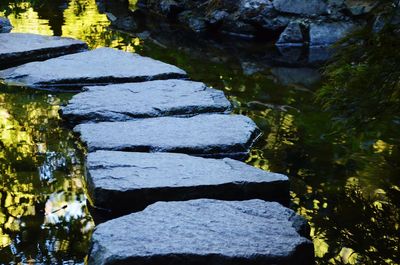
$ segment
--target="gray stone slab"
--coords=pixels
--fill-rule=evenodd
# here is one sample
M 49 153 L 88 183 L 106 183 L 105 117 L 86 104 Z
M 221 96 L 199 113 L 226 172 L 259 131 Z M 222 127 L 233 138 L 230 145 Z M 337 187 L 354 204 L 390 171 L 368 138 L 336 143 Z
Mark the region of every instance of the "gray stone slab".
M 6 34 L 0 34 L 0 70 L 29 62 L 45 60 L 51 58 L 73 53 L 81 52 L 87 49 L 86 43 L 75 39 L 51 36 L 44 36 L 35 34 L 17 33 L 10 33 Z
M 307 226 L 306 222 L 292 211 L 275 202 L 266 202 L 261 200 L 237 201 L 224 201 L 203 199 L 183 202 L 159 202 L 150 206 L 141 212 L 135 213 L 106 222 L 96 227 L 92 237 L 92 245 L 89 256 L 88 264 L 99 265 L 138 264 L 154 265 L 163 264 L 186 265 L 235 265 L 239 264 L 244 265 L 307 265 L 314 264 L 313 246 L 312 242 L 303 236 Z
M 168 153 L 139 153 L 112 151 L 98 151 L 93 153 L 89 153 L 87 159 L 87 172 L 88 188 L 95 207 L 107 209 L 119 214 L 142 210 L 147 206 L 158 201 L 179 201 L 204 198 L 227 200 L 237 200 L 260 199 L 271 201 L 278 201 L 287 205 L 289 198 L 289 185 L 288 178 L 284 175 L 268 172 L 248 165 L 242 162 L 228 158 L 220 159 L 201 158 L 182 154 Z
M 272 0 L 275 9 L 280 12 L 285 13 L 296 14 L 306 16 L 318 15 L 327 14 L 328 10 L 328 6 L 326 2 L 325 1 L 317 0 Z
M 87 91 L 75 95 L 69 102 L 67 106 L 61 109 L 62 116 L 69 122 L 74 124 L 91 121 L 95 122 L 104 121 L 121 121 L 130 120 L 136 118 L 143 118 L 167 116 L 190 115 L 215 112 L 226 113 L 230 111 L 231 105 L 222 91 L 209 88 L 204 83 L 190 81 L 178 80 L 163 80 L 161 81 L 154 81 L 103 86 L 99 86 L 84 88 Z
M 88 148 L 90 152 L 98 150 L 130 151 L 149 152 L 168 152 L 192 154 L 200 156 L 221 157 L 235 157 L 233 158 L 245 157 L 248 151 L 255 139 L 259 134 L 259 130 L 255 124 L 250 118 L 240 115 L 232 115 L 214 114 L 208 115 L 204 114 L 187 118 L 169 117 L 153 118 L 122 122 L 106 122 L 91 124 L 81 124 L 75 127 L 74 131 L 79 133 L 82 141 Z
M 331 45 L 335 43 L 344 37 L 353 30 L 357 28 L 358 25 L 348 22 L 334 22 L 330 23 L 310 23 L 310 46 L 324 46 Z
M 174 66 L 150 58 L 127 52 L 117 50 L 110 48 L 99 48 L 94 50 L 60 57 L 41 62 L 30 63 L 11 69 L 0 71 L 0 77 L 10 84 L 23 85 L 35 88 L 61 88 L 66 89 L 71 88 L 76 89 L 83 86 L 88 85 L 116 83 L 137 82 L 161 79 L 181 78 L 186 77 L 186 72 Z

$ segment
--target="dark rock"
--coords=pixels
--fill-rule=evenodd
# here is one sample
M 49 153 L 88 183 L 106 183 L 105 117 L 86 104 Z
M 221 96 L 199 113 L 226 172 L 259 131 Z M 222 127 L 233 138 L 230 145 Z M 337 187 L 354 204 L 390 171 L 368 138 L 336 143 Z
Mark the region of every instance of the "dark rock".
M 352 15 L 357 16 L 366 14 L 371 12 L 379 3 L 378 1 L 357 0 L 345 0 L 344 3 L 347 9 Z
M 67 54 L 80 52 L 86 50 L 87 46 L 84 42 L 68 38 L 44 36 L 34 34 L 12 33 L 0 34 L 0 69 L 8 68 L 28 62 L 44 60 L 54 57 L 61 56 Z
M 6 82 L 21 85 L 37 88 L 75 88 L 87 85 L 116 83 L 137 82 L 161 79 L 179 78 L 186 77 L 186 72 L 174 66 L 150 58 L 127 52 L 120 51 L 109 48 L 100 48 L 91 51 L 68 55 L 41 62 L 30 63 L 11 69 L 0 71 L 0 78 L 4 78 Z
M 7 18 L 3 17 L 0 17 L 0 33 L 8 33 L 12 30 L 12 26 L 10 22 Z
M 229 15 L 230 14 L 225 11 L 221 10 L 217 10 L 210 12 L 207 16 L 207 22 L 210 24 L 217 24 L 223 22 Z
M 309 68 L 298 68 L 276 67 L 271 69 L 271 73 L 278 79 L 280 83 L 286 86 L 296 84 L 301 84 L 307 87 L 311 87 L 317 83 L 321 80 L 321 76 L 317 69 Z
M 221 91 L 206 87 L 206 85 L 198 82 L 178 80 L 165 80 L 136 83 L 120 84 L 114 85 L 90 87 L 85 88 L 85 92 L 76 95 L 70 100 L 68 105 L 61 110 L 63 117 L 71 123 L 75 124 L 90 121 L 121 121 L 130 120 L 134 118 L 143 118 L 167 116 L 190 115 L 205 113 L 217 112 L 222 113 L 230 111 L 230 103 Z
M 206 264 L 213 265 L 237 264 L 250 265 L 287 265 L 291 264 L 302 265 L 314 264 L 314 254 L 312 242 L 298 233 L 307 230 L 302 227 L 297 227 L 300 223 L 295 212 L 275 202 L 267 202 L 259 200 L 240 201 L 223 201 L 202 199 L 182 202 L 159 202 L 148 207 L 144 211 L 132 214 L 109 221 L 96 227 L 92 237 L 92 245 L 89 256 L 88 264 L 104 265 L 113 264 L 141 264 L 154 265 L 159 264 L 192 265 Z
M 300 15 L 309 16 L 326 14 L 327 12 L 328 7 L 327 3 L 323 0 L 273 0 L 273 2 L 274 8 L 280 12 Z
M 334 22 L 330 23 L 312 23 L 310 26 L 310 46 L 325 46 L 330 45 L 335 43 L 345 36 L 357 27 L 357 25 L 353 23 L 343 22 Z
M 204 17 L 198 15 L 193 13 L 190 11 L 186 11 L 181 13 L 180 12 L 178 20 L 183 23 L 195 32 L 204 32 L 207 28 L 206 21 Z
M 179 201 L 203 198 L 230 200 L 262 199 L 269 201 L 278 201 L 287 205 L 289 198 L 289 184 L 287 176 L 267 172 L 250 166 L 242 162 L 228 158 L 222 159 L 208 159 L 181 154 L 167 153 L 139 153 L 108 151 L 99 151 L 89 154 L 87 159 L 88 187 L 94 206 L 111 210 L 119 214 L 142 210 L 147 206 L 158 201 Z
M 332 47 L 328 46 L 310 46 L 309 48 L 308 59 L 308 63 L 312 65 L 318 65 L 323 63 L 329 60 L 333 55 L 335 50 Z
M 205 114 L 188 118 L 166 117 L 145 119 L 126 122 L 106 122 L 94 124 L 82 124 L 75 127 L 74 131 L 81 134 L 81 139 L 87 146 L 90 152 L 97 150 L 109 150 L 149 152 L 165 152 L 184 153 L 198 155 L 202 156 L 243 158 L 247 155 L 248 151 L 255 139 L 259 134 L 258 128 L 250 118 L 239 115 L 229 115 L 217 114 L 205 115 Z
M 167 15 L 168 16 L 172 16 L 176 14 L 181 10 L 181 6 L 174 0 L 162 0 L 160 3 L 160 8 L 162 13 Z
M 304 39 L 300 25 L 298 22 L 291 22 L 281 34 L 276 44 L 279 46 L 280 45 L 303 45 L 304 43 Z

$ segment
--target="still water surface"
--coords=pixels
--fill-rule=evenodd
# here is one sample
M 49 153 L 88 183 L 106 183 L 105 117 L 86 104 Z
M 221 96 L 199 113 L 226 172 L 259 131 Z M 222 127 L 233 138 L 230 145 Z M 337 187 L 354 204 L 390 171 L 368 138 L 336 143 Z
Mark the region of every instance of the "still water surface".
M 131 17 L 127 6 L 92 0 L 55 0 L 5 1 L 0 2 L 0 14 L 8 17 L 14 26 L 14 31 L 73 37 L 86 41 L 91 48 L 106 46 L 142 54 L 177 65 L 187 71 L 192 78 L 224 91 L 235 106 L 235 112 L 250 116 L 264 132 L 264 136 L 254 149 L 247 162 L 260 168 L 286 174 L 291 177 L 292 208 L 309 220 L 318 264 L 399 264 L 399 204 L 400 200 L 399 175 L 400 171 L 398 127 L 379 129 L 354 137 L 334 128 L 328 113 L 323 113 L 314 100 L 314 93 L 321 83 L 317 69 L 306 67 L 284 67 L 272 62 L 270 54 L 275 52 L 265 44 L 250 44 L 228 39 L 199 39 L 177 33 L 158 21 L 137 21 Z M 70 130 L 64 127 L 58 113 L 59 105 L 67 102 L 72 94 L 36 91 L 0 85 L 0 264 L 83 264 L 94 224 L 87 209 L 82 154 Z M 130 1 L 130 10 L 135 9 L 134 1 Z

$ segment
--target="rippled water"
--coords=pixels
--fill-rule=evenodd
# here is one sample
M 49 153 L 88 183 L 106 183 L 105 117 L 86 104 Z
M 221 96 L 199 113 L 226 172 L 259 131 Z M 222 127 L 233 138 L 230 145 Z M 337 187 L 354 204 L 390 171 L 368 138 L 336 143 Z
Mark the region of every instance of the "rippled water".
M 273 49 L 265 44 L 246 43 L 226 38 L 199 38 L 163 24 L 155 18 L 145 20 L 139 15 L 132 15 L 125 5 L 93 0 L 38 0 L 24 1 L 13 0 L 0 2 L 0 15 L 6 15 L 15 27 L 13 32 L 25 32 L 74 37 L 88 42 L 91 48 L 108 46 L 153 57 L 179 66 L 187 71 L 193 79 L 224 90 L 235 106 L 235 112 L 251 116 L 265 133 L 247 162 L 266 170 L 285 173 L 291 177 L 292 208 L 309 220 L 318 264 L 399 264 L 399 175 L 400 171 L 398 127 L 380 129 L 356 137 L 333 129 L 328 113 L 323 113 L 314 100 L 314 91 L 320 86 L 318 70 L 307 67 L 286 67 L 276 63 Z M 1 85 L 0 90 L 0 182 L 0 263 L 34 262 L 52 264 L 63 262 L 67 264 L 83 263 L 93 225 L 86 207 L 85 189 L 82 156 L 69 129 L 64 128 L 57 111 L 60 103 L 65 103 L 72 95 L 12 88 Z M 135 1 L 130 1 L 130 9 L 134 8 Z

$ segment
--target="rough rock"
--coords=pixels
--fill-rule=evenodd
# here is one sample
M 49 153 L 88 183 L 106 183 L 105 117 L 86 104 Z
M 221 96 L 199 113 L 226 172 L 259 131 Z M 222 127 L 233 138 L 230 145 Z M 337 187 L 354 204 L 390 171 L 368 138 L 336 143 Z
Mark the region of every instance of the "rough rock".
M 335 22 L 333 23 L 312 23 L 310 26 L 310 46 L 327 46 L 333 44 L 338 41 L 349 33 L 357 27 L 357 25 L 352 23 Z
M 280 12 L 287 13 L 302 15 L 309 16 L 326 14 L 327 12 L 328 6 L 325 0 L 273 0 L 273 2 L 274 8 Z
M 161 79 L 179 78 L 186 77 L 186 72 L 174 66 L 150 58 L 127 52 L 117 50 L 110 48 L 100 48 L 91 51 L 68 55 L 52 59 L 42 62 L 36 62 L 30 63 L 11 69 L 0 71 L 0 78 L 11 84 L 23 85 L 35 88 L 53 88 L 76 89 L 86 85 L 148 81 L 152 80 Z
M 276 45 L 304 45 L 304 39 L 302 31 L 299 23 L 297 22 L 291 22 L 281 34 L 277 42 L 276 41 Z
M 191 265 L 207 264 L 212 265 L 238 264 L 249 265 L 287 265 L 291 264 L 302 265 L 314 264 L 313 245 L 311 241 L 299 234 L 307 224 L 305 220 L 297 215 L 291 210 L 275 202 L 267 202 L 260 200 L 238 201 L 224 201 L 203 199 L 181 202 L 159 202 L 148 207 L 144 211 L 124 216 L 99 225 L 95 228 L 92 239 L 88 262 L 91 265 L 143 264 L 152 265 L 160 264 Z
M 345 0 L 344 3 L 346 7 L 351 13 L 352 15 L 356 16 L 363 15 L 369 13 L 377 6 L 379 2 L 377 1 L 357 0 Z
M 186 25 L 195 32 L 199 32 L 197 33 L 203 32 L 207 29 L 206 22 L 204 18 L 203 17 L 194 15 L 191 11 L 186 11 L 179 14 L 178 20 L 182 23 Z
M 93 202 L 96 207 L 108 209 L 118 213 L 126 213 L 141 210 L 147 206 L 158 201 L 179 201 L 204 198 L 227 200 L 263 199 L 269 201 L 278 201 L 287 205 L 289 197 L 289 185 L 288 178 L 284 175 L 266 172 L 238 161 L 227 158 L 221 159 L 215 159 L 195 157 L 182 154 L 166 153 L 139 153 L 112 151 L 99 151 L 89 154 L 87 159 L 88 187 Z
M 83 51 L 87 49 L 87 45 L 81 41 L 69 38 L 46 36 L 33 34 L 15 33 L 10 33 L 6 34 L 0 34 L 0 69 L 8 68 L 11 67 L 29 62 L 43 60 L 64 55 Z
M 12 30 L 12 26 L 9 20 L 8 19 L 4 17 L 0 17 L 0 33 L 8 33 Z
M 102 121 L 121 121 L 130 120 L 136 118 L 143 118 L 167 116 L 185 116 L 211 112 L 226 113 L 230 111 L 231 105 L 222 91 L 209 88 L 203 83 L 190 81 L 178 80 L 163 80 L 161 81 L 154 81 L 101 86 L 88 87 L 84 88 L 85 92 L 75 95 L 69 102 L 67 106 L 61 109 L 62 116 L 69 122 L 74 124 L 91 121 L 97 122 Z
M 188 118 L 168 117 L 144 119 L 124 122 L 105 122 L 93 124 L 81 124 L 75 127 L 73 130 L 81 135 L 81 139 L 86 145 L 89 151 L 102 150 L 134 151 L 145 152 L 165 152 L 184 153 L 202 156 L 219 157 L 226 157 L 241 158 L 246 156 L 248 151 L 255 139 L 259 134 L 259 130 L 253 121 L 249 118 L 241 115 L 205 114 Z

